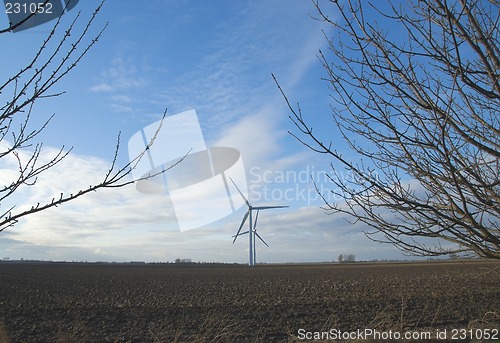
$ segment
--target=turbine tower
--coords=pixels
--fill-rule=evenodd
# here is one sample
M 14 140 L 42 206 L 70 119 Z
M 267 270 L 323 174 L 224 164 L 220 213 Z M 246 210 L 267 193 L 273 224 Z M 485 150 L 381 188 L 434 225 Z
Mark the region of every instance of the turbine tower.
M 256 228 L 258 217 L 259 211 L 261 210 L 279 208 L 286 208 L 290 206 L 252 206 L 237 186 L 234 181 L 230 178 L 232 183 L 236 188 L 241 196 L 248 207 L 248 209 L 244 216 L 237 232 L 234 236 L 233 243 L 234 244 L 238 236 L 240 236 L 249 233 L 249 266 L 252 266 L 256 264 L 256 237 L 260 239 L 265 245 L 269 247 L 269 246 L 262 238 L 257 232 Z M 247 219 L 249 219 L 249 227 L 248 231 L 242 232 L 241 231 Z M 252 211 L 256 210 L 257 212 L 255 219 L 255 221 L 252 226 Z

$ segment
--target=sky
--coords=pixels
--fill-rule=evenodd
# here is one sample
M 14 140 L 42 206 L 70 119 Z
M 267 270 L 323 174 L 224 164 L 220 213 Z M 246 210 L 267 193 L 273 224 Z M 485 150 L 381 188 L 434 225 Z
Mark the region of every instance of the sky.
M 294 0 L 250 1 L 137 1 L 107 0 L 89 31 L 91 37 L 107 26 L 98 42 L 69 74 L 54 86 L 53 92 L 64 92 L 61 96 L 42 99 L 34 107 L 31 125 L 40 125 L 54 113 L 53 119 L 35 141 L 43 143 L 44 159 L 52 156 L 62 147 L 74 147 L 65 160 L 39 177 L 35 186 L 20 188 L 15 195 L 1 204 L 2 209 L 14 204 L 20 209 L 63 193 L 73 193 L 101 180 L 111 164 L 119 132 L 121 138 L 117 164 L 122 166 L 129 162 L 128 141 L 137 133 L 160 120 L 166 109 L 168 118 L 192 109 L 196 111 L 198 123 L 206 147 L 227 147 L 239 150 L 246 180 L 247 196 L 253 205 L 288 205 L 288 208 L 263 211 L 259 215 L 257 230 L 270 247 L 257 243 L 257 262 L 271 263 L 336 261 L 340 254 L 355 254 L 357 260 L 390 259 L 408 259 L 392 246 L 375 243 L 365 237 L 362 226 L 351 224 L 341 215 L 329 215 L 322 207 L 323 203 L 312 183 L 312 178 L 331 202 L 342 202 L 327 193 L 332 186 L 327 179 L 331 160 L 310 151 L 287 132 L 295 130 L 286 104 L 271 75 L 275 75 L 292 103 L 299 103 L 311 126 L 334 143 L 339 150 L 346 148 L 329 119 L 329 94 L 324 71 L 317 57 L 318 51 L 328 49 L 325 35 L 335 34 L 329 26 L 314 19 L 315 9 L 311 2 Z M 15 226 L 0 232 L 0 258 L 78 261 L 124 261 L 173 262 L 177 257 L 202 262 L 246 263 L 248 259 L 247 235 L 232 241 L 246 210 L 245 206 L 200 227 L 181 231 L 179 222 L 180 208 L 175 208 L 173 190 L 155 194 L 143 194 L 133 185 L 122 188 L 102 190 L 53 209 L 23 218 Z M 28 30 L 0 35 L 2 49 L 0 77 L 5 80 L 28 63 L 51 30 L 53 21 Z M 94 1 L 80 1 L 75 8 L 63 16 L 62 28 L 80 14 L 76 28 L 81 30 L 98 3 Z M 5 158 L 0 161 L 0 181 L 4 183 L 11 178 L 16 167 L 15 160 Z M 178 133 L 179 146 L 158 145 L 159 150 L 177 151 L 194 140 Z M 0 15 L 0 28 L 8 26 L 7 15 Z M 20 152 L 26 157 L 32 152 L 29 147 Z M 0 94 L 1 102 L 8 101 L 7 94 Z M 192 203 L 204 194 L 194 193 Z M 8 138 L 0 143 L 6 147 Z

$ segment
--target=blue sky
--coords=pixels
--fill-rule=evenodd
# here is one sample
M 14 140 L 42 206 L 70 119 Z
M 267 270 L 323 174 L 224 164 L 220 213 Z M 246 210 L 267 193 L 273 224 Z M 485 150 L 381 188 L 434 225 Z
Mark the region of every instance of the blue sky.
M 127 143 L 133 134 L 160 119 L 165 107 L 171 115 L 195 108 L 207 146 L 233 147 L 240 151 L 247 175 L 250 200 L 257 204 L 268 203 L 289 205 L 289 208 L 265 212 L 259 218 L 259 233 L 271 247 L 257 246 L 258 262 L 303 262 L 336 260 L 339 254 L 354 254 L 360 259 L 406 258 L 391 246 L 375 244 L 363 236 L 362 227 L 349 224 L 339 215 L 326 215 L 308 177 L 311 173 L 318 184 L 326 190 L 329 186 L 326 176 L 330 161 L 309 151 L 286 132 L 294 128 L 289 119 L 286 105 L 271 77 L 274 72 L 292 102 L 299 102 L 310 123 L 342 149 L 342 145 L 329 121 L 329 98 L 327 86 L 320 78 L 325 74 L 316 56 L 319 49 L 327 49 L 322 29 L 331 34 L 330 28 L 310 17 L 316 11 L 310 1 L 147 1 L 143 2 L 107 0 L 92 29 L 95 34 L 108 21 L 108 26 L 99 42 L 73 71 L 55 87 L 54 91 L 65 91 L 65 95 L 40 101 L 35 108 L 34 125 L 55 112 L 54 119 L 38 140 L 43 141 L 48 154 L 63 145 L 75 147 L 66 161 L 42 176 L 35 187 L 22 189 L 11 201 L 23 207 L 61 192 L 74 192 L 98 180 L 110 165 L 119 131 L 123 135 L 119 159 L 120 166 L 128 162 Z M 132 186 L 116 190 L 105 190 L 49 211 L 28 217 L 0 234 L 0 257 L 60 260 L 119 261 L 172 261 L 179 257 L 198 261 L 247 262 L 247 239 L 239 239 L 233 246 L 232 238 L 245 212 L 243 208 L 216 222 L 197 229 L 181 232 L 178 228 L 174 211 L 167 195 L 149 195 L 141 193 Z M 29 30 L 0 36 L 2 51 L 0 74 L 3 80 L 26 63 L 49 32 L 52 22 Z M 69 21 L 80 11 L 82 24 L 97 4 L 93 1 L 81 1 L 74 10 L 64 16 Z M 14 165 L 8 161 L 1 161 L 0 178 L 5 179 Z M 7 16 L 0 17 L 1 28 L 7 26 Z

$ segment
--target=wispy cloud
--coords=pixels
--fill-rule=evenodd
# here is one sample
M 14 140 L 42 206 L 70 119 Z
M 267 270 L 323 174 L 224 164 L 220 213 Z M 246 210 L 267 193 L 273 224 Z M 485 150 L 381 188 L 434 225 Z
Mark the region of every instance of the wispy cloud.
M 126 58 L 122 56 L 122 52 L 118 51 L 116 56 L 110 62 L 109 66 L 101 72 L 95 84 L 89 87 L 89 91 L 95 93 L 102 93 L 109 98 L 109 106 L 114 112 L 127 113 L 132 113 L 136 104 L 140 102 L 138 95 L 142 93 L 143 89 L 147 87 L 148 83 L 144 72 L 138 67 L 138 63 L 132 58 Z
M 303 76 L 316 60 L 317 49 L 325 44 L 320 28 L 313 20 L 307 17 L 308 6 L 288 7 L 273 3 L 249 2 L 242 6 L 238 6 L 226 23 L 221 24 L 209 46 L 202 47 L 197 62 L 192 69 L 174 78 L 169 78 L 167 84 L 159 84 L 154 101 L 162 106 L 167 106 L 175 112 L 194 107 L 202 117 L 209 135 L 215 130 L 244 116 L 253 115 L 262 110 L 262 105 L 280 96 L 271 77 L 272 72 L 285 76 L 294 82 Z M 193 46 L 193 51 L 199 51 Z M 281 113 L 274 113 L 278 117 Z
M 116 56 L 111 62 L 109 68 L 101 72 L 100 81 L 94 86 L 90 86 L 90 91 L 97 92 L 101 91 L 108 92 L 112 92 L 124 90 L 128 90 L 143 87 L 146 83 L 144 77 L 140 74 L 138 69 L 132 61 L 128 60 L 121 56 Z
M 317 61 L 316 56 L 318 49 L 326 44 L 318 24 L 306 16 L 308 5 L 282 12 L 284 7 L 269 3 L 256 3 L 252 2 L 241 8 L 231 17 L 226 25 L 232 29 L 218 30 L 218 34 L 210 48 L 203 56 L 193 70 L 183 75 L 158 92 L 158 98 L 174 108 L 185 109 L 192 107 L 196 108 L 207 140 L 213 145 L 234 147 L 240 150 L 247 169 L 257 165 L 264 170 L 287 168 L 308 160 L 312 156 L 301 153 L 290 153 L 284 142 L 287 135 L 287 110 L 285 103 L 271 77 L 272 72 L 283 76 L 282 80 L 287 89 L 292 90 Z
M 113 92 L 115 90 L 114 87 L 109 84 L 109 83 L 102 82 L 92 86 L 91 86 L 89 90 L 92 92 L 103 93 Z

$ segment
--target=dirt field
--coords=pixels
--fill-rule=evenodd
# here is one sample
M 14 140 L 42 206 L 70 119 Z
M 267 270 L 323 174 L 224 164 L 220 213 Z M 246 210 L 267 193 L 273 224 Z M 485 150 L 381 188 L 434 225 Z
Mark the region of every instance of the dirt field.
M 339 330 L 345 334 L 358 330 L 372 329 L 380 334 L 390 332 L 445 332 L 451 340 L 452 330 L 467 329 L 459 341 L 480 341 L 478 336 L 500 328 L 500 262 L 439 262 L 426 263 L 258 266 L 252 268 L 234 265 L 116 264 L 28 263 L 0 262 L 0 340 L 7 335 L 10 342 L 285 342 L 307 341 L 321 333 L 330 335 L 321 338 L 337 341 Z M 349 341 L 361 341 L 370 337 L 350 337 Z

